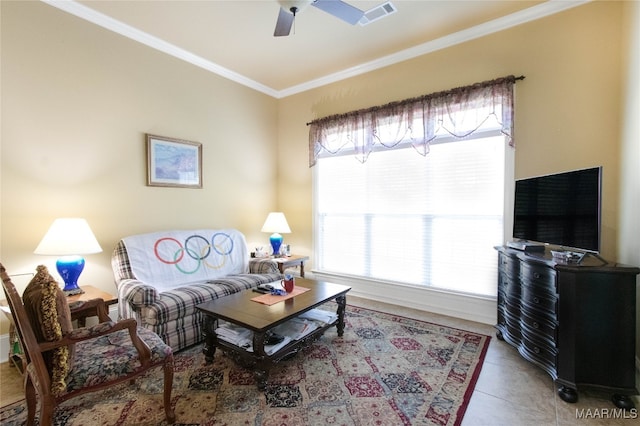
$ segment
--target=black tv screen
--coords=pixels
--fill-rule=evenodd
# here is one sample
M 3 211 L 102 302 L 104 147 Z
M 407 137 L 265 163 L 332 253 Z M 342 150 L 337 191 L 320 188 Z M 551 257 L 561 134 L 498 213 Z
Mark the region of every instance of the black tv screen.
M 515 189 L 513 235 L 514 239 L 556 245 L 561 247 L 596 252 L 600 252 L 600 236 L 601 190 L 602 168 L 597 167 L 549 175 L 516 180 Z

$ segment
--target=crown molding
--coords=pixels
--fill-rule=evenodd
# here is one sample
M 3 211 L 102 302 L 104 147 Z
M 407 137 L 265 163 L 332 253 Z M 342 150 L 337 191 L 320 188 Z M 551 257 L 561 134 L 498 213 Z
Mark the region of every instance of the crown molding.
M 122 22 L 72 0 L 41 0 L 42 2 L 109 30 L 126 37 L 204 69 L 235 82 L 274 97 L 279 98 L 278 91 L 192 53 Z
M 593 0 L 551 0 L 546 2 L 518 12 L 439 38 L 411 48 L 406 49 L 329 75 L 282 90 L 278 94 L 282 98 L 340 81 L 424 55 L 469 41 L 548 16 L 591 2 Z
M 278 99 L 290 96 L 366 73 L 453 46 L 548 16 L 591 2 L 593 0 L 551 0 L 515 13 L 448 35 L 402 51 L 300 84 L 281 90 L 274 89 L 203 58 L 188 51 L 94 10 L 73 0 L 40 0 L 43 2 L 80 18 L 170 55 L 240 84 Z

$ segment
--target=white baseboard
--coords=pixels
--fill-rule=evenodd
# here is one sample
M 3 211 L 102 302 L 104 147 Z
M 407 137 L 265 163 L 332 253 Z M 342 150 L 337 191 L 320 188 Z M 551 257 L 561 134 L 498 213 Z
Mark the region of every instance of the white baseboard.
M 349 294 L 368 299 L 402 306 L 491 325 L 495 324 L 497 320 L 497 303 L 495 298 L 469 295 L 443 291 L 432 288 L 406 285 L 395 283 L 340 276 L 314 271 L 304 277 L 320 280 L 324 280 L 338 284 L 348 285 L 352 288 Z
M 9 358 L 10 345 L 9 334 L 0 335 L 0 363 L 7 362 Z M 118 310 L 117 305 L 111 305 L 109 308 L 109 316 L 113 321 L 117 321 L 118 315 Z M 89 326 L 91 323 L 89 319 Z
M 0 335 L 0 363 L 3 363 L 8 361 L 9 349 L 9 334 L 2 334 L 4 335 Z

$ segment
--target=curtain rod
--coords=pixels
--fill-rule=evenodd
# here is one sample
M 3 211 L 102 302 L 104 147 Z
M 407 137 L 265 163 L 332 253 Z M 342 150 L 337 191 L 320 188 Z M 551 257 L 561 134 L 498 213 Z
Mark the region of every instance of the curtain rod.
M 432 96 L 462 89 L 466 87 L 470 87 L 487 85 L 492 84 L 500 80 L 508 79 L 512 79 L 515 81 L 522 80 L 526 79 L 524 75 L 522 75 L 517 77 L 509 76 L 493 80 L 487 81 L 480 83 L 476 83 L 468 86 L 464 86 L 444 91 L 431 93 L 433 94 L 420 96 L 415 98 L 411 98 L 400 101 L 392 102 L 388 104 L 376 107 L 367 108 L 362 110 L 349 112 L 340 114 L 336 114 L 335 117 L 352 114 L 361 111 L 369 111 L 373 110 L 393 104 L 401 103 L 409 101 Z M 322 118 L 318 119 L 306 123 L 307 127 L 308 126 L 318 121 L 326 119 L 332 117 L 332 116 Z

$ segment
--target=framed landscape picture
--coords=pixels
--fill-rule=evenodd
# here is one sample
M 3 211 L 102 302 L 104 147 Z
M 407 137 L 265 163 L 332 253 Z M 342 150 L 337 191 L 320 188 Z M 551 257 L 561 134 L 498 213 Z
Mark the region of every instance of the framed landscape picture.
M 147 158 L 147 186 L 153 186 L 197 188 L 202 188 L 202 147 L 201 143 L 147 134 L 146 138 Z

